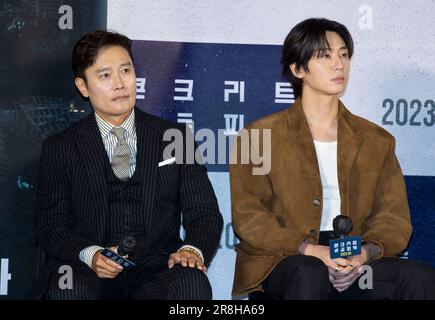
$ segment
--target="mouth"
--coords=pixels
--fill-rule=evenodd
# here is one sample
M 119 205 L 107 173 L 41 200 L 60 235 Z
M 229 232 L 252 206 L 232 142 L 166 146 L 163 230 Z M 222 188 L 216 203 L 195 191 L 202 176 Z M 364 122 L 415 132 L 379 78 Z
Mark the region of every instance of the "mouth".
M 112 101 L 116 101 L 116 102 L 125 100 L 129 98 L 129 95 L 125 95 L 123 96 L 119 96 L 112 99 Z
M 345 79 L 344 77 L 337 77 L 330 80 L 337 83 L 343 83 Z

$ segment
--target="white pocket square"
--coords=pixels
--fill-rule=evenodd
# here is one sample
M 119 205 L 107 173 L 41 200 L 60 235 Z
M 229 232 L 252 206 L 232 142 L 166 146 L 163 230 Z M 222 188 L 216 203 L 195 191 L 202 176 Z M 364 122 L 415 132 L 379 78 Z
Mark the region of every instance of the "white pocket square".
M 158 163 L 158 167 L 160 167 L 170 164 L 174 163 L 177 160 L 175 159 L 177 158 L 173 157 L 162 161 Z

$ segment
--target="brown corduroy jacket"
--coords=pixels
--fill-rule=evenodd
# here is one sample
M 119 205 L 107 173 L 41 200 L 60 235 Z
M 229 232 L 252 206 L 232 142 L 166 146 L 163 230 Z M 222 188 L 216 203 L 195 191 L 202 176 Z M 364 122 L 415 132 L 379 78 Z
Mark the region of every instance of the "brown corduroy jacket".
M 299 98 L 290 108 L 270 115 L 250 124 L 246 129 L 250 132 L 254 129 L 271 129 L 271 165 L 269 173 L 262 175 L 253 175 L 254 164 L 230 164 L 230 175 L 232 206 L 232 221 L 234 229 L 241 241 L 237 248 L 236 266 L 233 287 L 233 295 L 242 295 L 261 288 L 261 283 L 278 263 L 287 256 L 299 254 L 299 247 L 302 241 L 306 240 L 312 243 L 318 243 L 322 211 L 322 186 L 313 139 Z M 383 252 L 377 258 L 385 256 L 394 256 L 406 248 L 412 232 L 406 189 L 401 169 L 395 154 L 395 140 L 393 136 L 380 127 L 349 112 L 340 101 L 338 115 L 338 146 L 337 154 L 338 178 L 341 200 L 341 214 L 350 216 L 354 225 L 352 235 L 360 235 L 363 241 L 370 241 L 379 245 Z M 240 142 L 232 152 L 241 152 Z

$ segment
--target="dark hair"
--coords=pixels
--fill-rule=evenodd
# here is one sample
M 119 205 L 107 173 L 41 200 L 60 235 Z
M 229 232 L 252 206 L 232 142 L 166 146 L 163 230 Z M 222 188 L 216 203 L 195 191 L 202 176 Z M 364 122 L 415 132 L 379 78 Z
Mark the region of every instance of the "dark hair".
M 72 67 L 75 77 L 83 78 L 86 81 L 84 73 L 86 69 L 94 64 L 97 58 L 100 49 L 107 47 L 116 46 L 122 47 L 126 50 L 133 62 L 133 58 L 131 49 L 132 41 L 127 37 L 118 33 L 100 30 L 97 30 L 86 34 L 77 42 L 73 49 L 72 58 Z
M 290 65 L 295 64 L 297 71 L 302 67 L 304 71 L 308 71 L 308 63 L 312 57 L 322 57 L 325 53 L 325 48 L 330 48 L 326 35 L 326 31 L 336 32 L 343 40 L 348 50 L 349 59 L 353 56 L 354 47 L 352 38 L 347 28 L 343 25 L 337 22 L 321 18 L 312 18 L 303 21 L 296 25 L 290 32 L 285 39 L 282 51 L 282 57 L 281 62 L 283 65 L 283 73 L 289 80 L 293 88 L 295 98 L 302 96 L 302 80 L 294 76 L 290 69 Z

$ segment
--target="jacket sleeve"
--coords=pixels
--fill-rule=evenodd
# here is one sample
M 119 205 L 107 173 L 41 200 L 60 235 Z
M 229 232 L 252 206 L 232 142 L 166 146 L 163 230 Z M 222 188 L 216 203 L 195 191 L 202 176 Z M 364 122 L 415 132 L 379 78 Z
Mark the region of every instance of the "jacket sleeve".
M 374 199 L 372 213 L 368 218 L 362 230 L 362 240 L 372 242 L 379 245 L 382 249 L 381 253 L 377 258 L 384 256 L 395 256 L 406 248 L 412 233 L 412 228 L 405 184 L 402 172 L 397 158 L 395 154 L 395 140 L 393 138 L 389 147 L 379 178 Z
M 36 224 L 37 238 L 40 244 L 47 255 L 53 257 L 62 262 L 73 261 L 79 261 L 79 254 L 81 250 L 95 244 L 94 242 L 81 236 L 73 231 L 73 221 L 70 210 L 71 204 L 70 191 L 67 170 L 66 153 L 62 144 L 48 140 L 43 143 L 40 164 L 40 170 L 37 187 L 36 212 Z
M 302 241 L 306 240 L 310 242 L 314 241 L 309 232 L 305 233 L 289 225 L 284 225 L 281 218 L 273 210 L 273 203 L 277 200 L 274 195 L 272 183 L 269 173 L 265 172 L 262 173 L 258 170 L 254 173 L 253 169 L 259 167 L 253 163 L 258 163 L 258 160 L 252 161 L 252 151 L 250 155 L 249 150 L 253 150 L 252 144 L 248 148 L 240 146 L 242 143 L 235 142 L 232 151 L 232 156 L 233 162 L 230 166 L 230 177 L 233 227 L 237 235 L 242 241 L 242 247 L 246 250 L 253 250 L 253 254 L 278 255 L 282 256 L 299 254 L 299 247 Z M 249 134 L 250 130 L 244 132 Z

